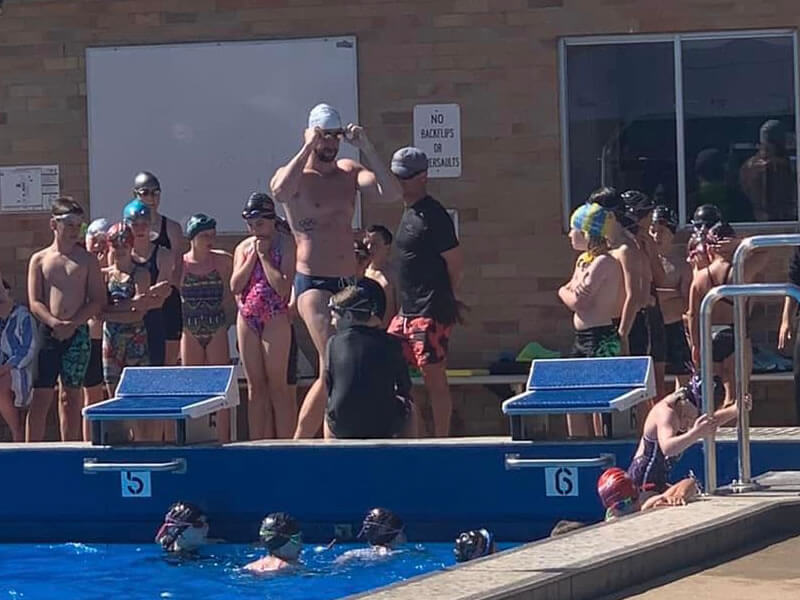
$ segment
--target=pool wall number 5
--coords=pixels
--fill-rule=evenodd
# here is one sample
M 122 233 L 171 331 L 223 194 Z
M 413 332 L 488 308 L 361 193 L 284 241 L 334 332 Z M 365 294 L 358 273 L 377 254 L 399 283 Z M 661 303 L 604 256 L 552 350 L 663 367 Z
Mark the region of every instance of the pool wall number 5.
M 148 471 L 120 471 L 121 481 L 121 493 L 122 497 L 139 498 L 148 498 L 152 496 L 151 483 L 151 473 Z
M 570 497 L 579 495 L 578 476 L 578 468 L 565 466 L 558 467 L 548 467 L 544 469 L 546 492 L 546 496 L 551 497 Z

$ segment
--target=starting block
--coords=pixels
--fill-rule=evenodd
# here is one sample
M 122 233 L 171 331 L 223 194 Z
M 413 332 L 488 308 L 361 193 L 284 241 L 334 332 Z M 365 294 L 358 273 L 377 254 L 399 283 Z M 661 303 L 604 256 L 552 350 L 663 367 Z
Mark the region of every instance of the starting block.
M 604 358 L 546 359 L 532 361 L 525 392 L 505 400 L 502 406 L 503 413 L 510 417 L 512 439 L 531 439 L 526 433 L 524 417 L 534 415 L 580 413 L 602 413 L 604 437 L 624 437 L 635 433 L 636 429 L 633 407 L 639 403 L 653 398 L 656 393 L 651 357 L 611 357 Z
M 83 408 L 83 415 L 91 424 L 92 444 L 126 443 L 127 439 L 126 428 L 122 422 L 126 420 L 167 420 L 175 422 L 175 437 L 177 445 L 218 441 L 215 412 L 225 409 L 233 409 L 231 416 L 231 439 L 235 440 L 236 407 L 239 403 L 238 383 L 235 377 L 233 366 L 198 366 L 194 367 L 128 367 L 124 369 L 114 398 Z

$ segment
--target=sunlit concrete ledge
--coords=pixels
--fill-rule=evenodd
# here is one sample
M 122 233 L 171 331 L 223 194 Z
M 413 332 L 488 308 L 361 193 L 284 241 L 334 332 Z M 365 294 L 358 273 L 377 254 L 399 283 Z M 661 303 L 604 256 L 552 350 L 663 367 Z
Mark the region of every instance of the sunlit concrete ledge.
M 800 498 L 795 488 L 784 492 L 704 498 L 685 507 L 670 508 L 632 516 L 609 524 L 600 524 L 552 539 L 542 540 L 497 555 L 350 598 L 385 600 L 578 600 L 596 598 L 677 570 L 698 565 L 754 542 L 782 533 L 789 533 L 788 527 L 800 532 Z

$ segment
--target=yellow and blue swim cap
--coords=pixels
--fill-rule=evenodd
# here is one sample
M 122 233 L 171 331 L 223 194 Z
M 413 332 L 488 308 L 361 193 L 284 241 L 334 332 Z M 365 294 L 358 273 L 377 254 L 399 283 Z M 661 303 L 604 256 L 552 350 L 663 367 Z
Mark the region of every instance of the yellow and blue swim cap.
M 577 208 L 572 214 L 570 220 L 570 224 L 571 228 L 586 233 L 589 237 L 602 238 L 607 237 L 611 230 L 613 219 L 613 213 L 609 210 L 596 203 L 585 203 Z

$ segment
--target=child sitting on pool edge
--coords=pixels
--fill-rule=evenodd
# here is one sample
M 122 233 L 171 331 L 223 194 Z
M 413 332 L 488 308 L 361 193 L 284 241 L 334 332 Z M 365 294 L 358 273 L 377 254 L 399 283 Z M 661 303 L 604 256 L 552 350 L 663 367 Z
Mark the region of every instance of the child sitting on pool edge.
M 401 346 L 398 340 L 381 329 L 386 304 L 385 295 L 380 285 L 372 279 L 364 278 L 333 296 L 329 304 L 336 332 L 327 343 L 324 377 L 328 394 L 325 424 L 325 438 L 368 438 L 417 437 L 417 411 L 411 398 L 411 383 Z
M 245 570 L 257 575 L 271 573 L 296 568 L 299 564 L 299 557 L 303 547 L 302 533 L 298 523 L 292 516 L 284 512 L 278 512 L 267 515 L 261 525 L 259 533 L 261 542 L 265 545 L 268 551 L 267 555 L 244 566 Z

